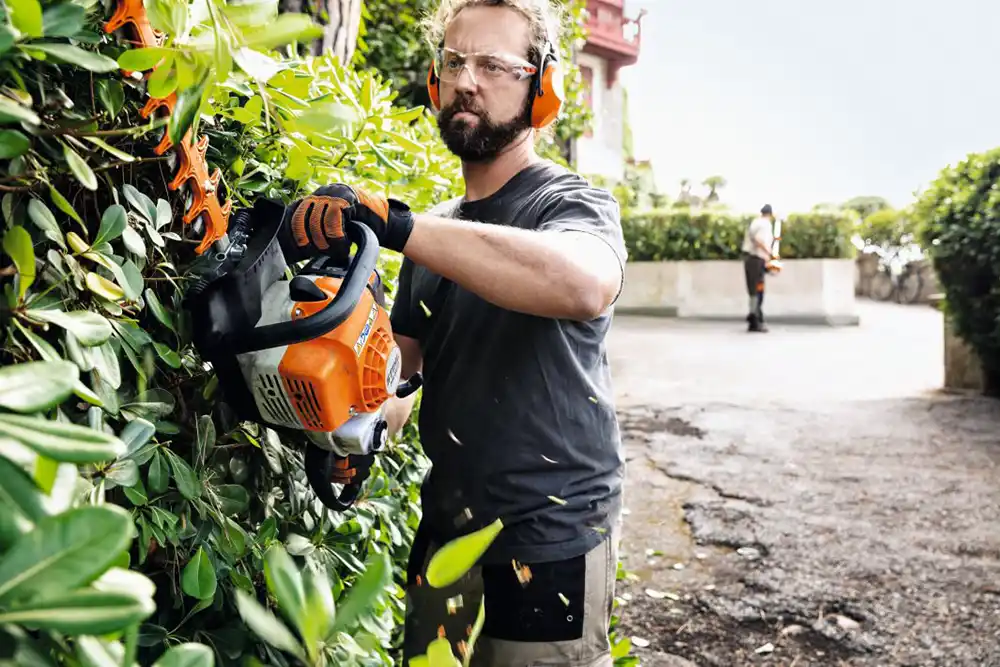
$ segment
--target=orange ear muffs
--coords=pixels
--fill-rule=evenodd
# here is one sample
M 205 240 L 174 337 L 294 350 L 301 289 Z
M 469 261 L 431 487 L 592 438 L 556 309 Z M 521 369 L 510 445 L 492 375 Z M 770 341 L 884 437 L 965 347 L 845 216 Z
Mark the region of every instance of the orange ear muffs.
M 434 63 L 432 62 L 429 68 L 427 78 L 427 91 L 434 111 L 440 111 L 440 81 L 436 74 Z
M 552 51 L 542 59 L 542 67 L 538 75 L 538 83 L 532 104 L 531 115 L 531 123 L 534 128 L 539 129 L 546 127 L 556 120 L 565 97 L 564 82 L 564 75 Z

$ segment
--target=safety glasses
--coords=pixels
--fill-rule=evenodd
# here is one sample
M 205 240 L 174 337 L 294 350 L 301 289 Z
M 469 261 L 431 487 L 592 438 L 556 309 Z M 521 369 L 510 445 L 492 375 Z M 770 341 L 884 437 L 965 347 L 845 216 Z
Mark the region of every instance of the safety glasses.
M 474 84 L 484 81 L 492 82 L 506 80 L 520 81 L 536 73 L 537 68 L 526 60 L 511 54 L 499 52 L 488 53 L 484 52 L 464 53 L 448 48 L 441 48 L 436 52 L 435 63 L 437 75 L 442 81 L 449 82 L 457 81 L 463 70 L 468 69 Z

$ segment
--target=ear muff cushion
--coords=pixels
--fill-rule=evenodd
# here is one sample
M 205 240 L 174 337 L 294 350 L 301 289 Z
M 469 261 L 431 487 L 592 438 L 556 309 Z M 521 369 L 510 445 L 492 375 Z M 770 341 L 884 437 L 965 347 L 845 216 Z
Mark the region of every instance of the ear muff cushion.
M 429 66 L 427 78 L 427 90 L 432 107 L 436 111 L 440 110 L 440 95 L 439 80 L 436 74 L 433 63 Z
M 532 126 L 539 129 L 547 126 L 556 120 L 562 105 L 565 96 L 563 72 L 557 63 L 549 62 L 544 67 L 541 80 L 541 94 L 535 96 L 532 105 L 532 111 L 531 116 Z

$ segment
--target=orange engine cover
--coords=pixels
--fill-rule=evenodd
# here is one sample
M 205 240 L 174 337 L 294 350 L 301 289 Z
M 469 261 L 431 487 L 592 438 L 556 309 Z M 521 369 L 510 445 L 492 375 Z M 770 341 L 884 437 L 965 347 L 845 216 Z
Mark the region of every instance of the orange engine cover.
M 388 313 L 375 299 L 371 291 L 365 289 L 356 308 L 339 327 L 318 338 L 288 346 L 278 367 L 289 401 L 307 430 L 333 432 L 357 414 L 376 411 L 397 389 L 401 371 L 401 355 L 392 337 Z M 293 320 L 309 317 L 325 307 L 337 293 L 342 282 L 340 278 L 326 276 L 315 279 L 315 283 L 327 296 L 326 300 L 294 303 L 291 314 Z

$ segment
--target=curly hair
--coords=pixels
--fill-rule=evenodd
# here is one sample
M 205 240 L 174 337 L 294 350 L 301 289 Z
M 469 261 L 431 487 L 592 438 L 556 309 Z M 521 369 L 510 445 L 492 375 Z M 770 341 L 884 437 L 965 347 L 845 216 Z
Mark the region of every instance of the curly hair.
M 437 10 L 423 21 L 425 34 L 432 48 L 436 50 L 443 41 L 446 30 L 451 23 L 463 9 L 476 6 L 505 7 L 517 12 L 528 20 L 531 32 L 529 43 L 528 58 L 530 62 L 538 63 L 549 42 L 558 54 L 563 17 L 562 7 L 558 1 L 546 0 L 441 0 Z

